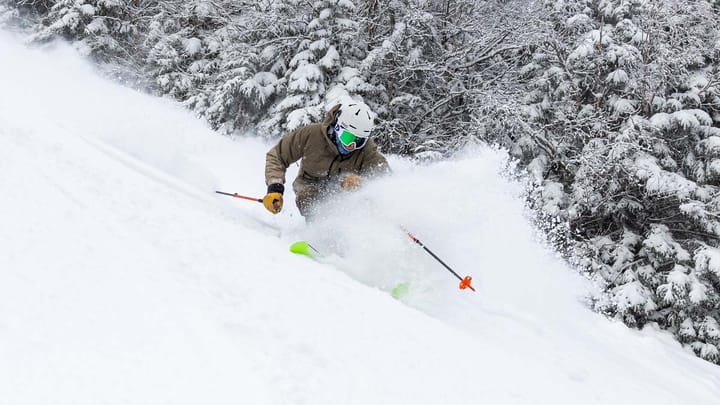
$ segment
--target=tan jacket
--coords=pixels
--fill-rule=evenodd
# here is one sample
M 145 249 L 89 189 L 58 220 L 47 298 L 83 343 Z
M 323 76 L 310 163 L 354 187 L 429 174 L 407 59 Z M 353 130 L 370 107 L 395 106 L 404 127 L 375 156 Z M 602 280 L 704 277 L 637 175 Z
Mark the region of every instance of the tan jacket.
M 327 135 L 329 126 L 333 123 L 335 111 L 339 108 L 338 104 L 330 110 L 321 124 L 313 124 L 297 129 L 284 137 L 266 155 L 265 179 L 267 185 L 275 183 L 285 184 L 285 176 L 287 168 L 293 163 L 302 159 L 298 176 L 296 182 L 321 183 L 351 173 L 362 175 L 369 175 L 389 171 L 389 166 L 384 156 L 377 149 L 377 144 L 370 138 L 364 148 L 354 151 L 346 156 L 340 154 L 334 141 Z

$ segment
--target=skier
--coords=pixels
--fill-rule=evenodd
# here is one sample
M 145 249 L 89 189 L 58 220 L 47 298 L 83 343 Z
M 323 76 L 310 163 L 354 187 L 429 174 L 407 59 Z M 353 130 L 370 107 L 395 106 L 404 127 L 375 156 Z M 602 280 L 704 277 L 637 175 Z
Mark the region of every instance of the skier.
M 302 159 L 297 177 L 293 183 L 293 189 L 296 195 L 296 204 L 302 216 L 307 218 L 312 215 L 315 204 L 330 194 L 339 190 L 353 190 L 361 184 L 361 175 L 368 176 L 390 171 L 389 166 L 384 156 L 379 152 L 375 143 L 369 136 L 374 126 L 372 111 L 364 103 L 349 102 L 334 106 L 327 114 L 322 123 L 311 124 L 291 132 L 282 138 L 266 155 L 265 180 L 268 187 L 263 203 L 267 210 L 274 214 L 280 213 L 283 205 L 283 196 L 286 171 L 290 164 Z

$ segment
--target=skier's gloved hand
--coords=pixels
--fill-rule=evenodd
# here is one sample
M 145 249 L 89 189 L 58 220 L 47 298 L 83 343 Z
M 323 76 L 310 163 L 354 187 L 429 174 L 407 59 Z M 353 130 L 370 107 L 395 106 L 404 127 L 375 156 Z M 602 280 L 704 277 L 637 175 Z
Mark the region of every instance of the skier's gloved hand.
M 348 191 L 352 191 L 356 189 L 360 186 L 361 182 L 361 177 L 357 175 L 351 174 L 345 177 L 341 182 L 341 188 L 344 190 Z
M 266 195 L 263 199 L 263 204 L 265 208 L 273 214 L 277 214 L 282 210 L 283 200 L 284 185 L 277 183 L 273 183 L 268 186 L 268 190 Z

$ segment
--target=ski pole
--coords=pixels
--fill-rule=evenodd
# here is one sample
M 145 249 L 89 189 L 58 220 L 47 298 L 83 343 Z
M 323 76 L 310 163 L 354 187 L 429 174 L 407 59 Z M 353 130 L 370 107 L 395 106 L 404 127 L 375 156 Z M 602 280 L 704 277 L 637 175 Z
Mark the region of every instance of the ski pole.
M 474 292 L 476 291 L 471 284 L 473 278 L 469 275 L 463 278 L 460 276 L 428 248 L 416 237 L 410 232 L 403 228 L 403 230 L 410 238 L 414 242 L 420 246 L 429 254 L 441 264 L 456 277 L 460 280 L 459 288 L 464 289 L 468 288 Z
M 259 202 L 262 203 L 263 199 L 256 198 L 240 195 L 236 193 L 230 193 L 219 191 L 215 191 L 216 193 L 242 199 Z

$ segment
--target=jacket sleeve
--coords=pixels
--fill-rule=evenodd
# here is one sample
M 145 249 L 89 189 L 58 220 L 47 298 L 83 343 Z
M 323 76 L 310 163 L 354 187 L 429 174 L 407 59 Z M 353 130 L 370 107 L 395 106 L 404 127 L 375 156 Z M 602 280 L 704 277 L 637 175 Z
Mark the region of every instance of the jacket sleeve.
M 303 157 L 305 147 L 310 133 L 302 128 L 288 134 L 284 137 L 272 148 L 266 154 L 265 176 L 266 186 L 274 183 L 285 184 L 285 177 L 286 171 L 289 166 Z
M 360 170 L 362 174 L 371 176 L 390 173 L 391 169 L 386 159 L 378 150 L 377 146 L 371 139 L 366 147 L 364 156 L 362 161 Z

